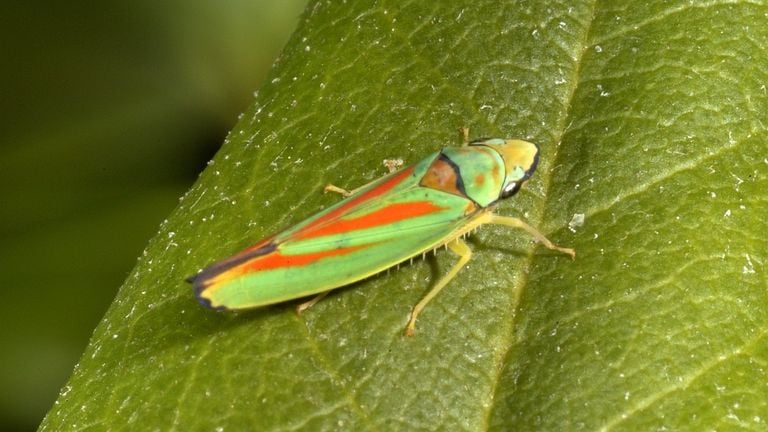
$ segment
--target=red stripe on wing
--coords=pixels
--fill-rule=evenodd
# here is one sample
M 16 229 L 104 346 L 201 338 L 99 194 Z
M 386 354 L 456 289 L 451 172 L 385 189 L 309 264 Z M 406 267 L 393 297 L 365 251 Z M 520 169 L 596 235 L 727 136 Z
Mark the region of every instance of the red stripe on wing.
M 308 239 L 350 232 L 363 229 L 376 227 L 408 219 L 433 213 L 444 209 L 444 207 L 440 207 L 429 201 L 416 201 L 418 202 L 398 203 L 394 203 L 375 211 L 356 218 L 348 219 L 340 219 L 319 227 L 313 230 L 303 229 L 299 232 L 295 234 L 294 239 Z
M 238 273 L 245 273 L 291 267 L 299 267 L 308 265 L 328 257 L 343 256 L 371 245 L 358 245 L 342 248 L 331 249 L 326 251 L 293 255 L 284 255 L 277 251 L 254 259 L 233 270 L 237 270 Z
M 413 173 L 414 167 L 409 167 L 397 173 L 389 179 L 372 189 L 345 201 L 338 207 L 304 227 L 299 231 L 302 233 L 308 232 L 319 226 L 335 219 L 349 211 L 360 204 L 368 201 L 382 195 L 392 189 Z

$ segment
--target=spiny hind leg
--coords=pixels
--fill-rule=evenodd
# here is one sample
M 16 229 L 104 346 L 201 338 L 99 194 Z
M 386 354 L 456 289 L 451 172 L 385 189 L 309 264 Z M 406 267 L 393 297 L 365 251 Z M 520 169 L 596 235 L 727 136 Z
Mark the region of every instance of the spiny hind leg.
M 456 239 L 447 244 L 448 248 L 459 256 L 459 260 L 451 269 L 448 273 L 441 278 L 422 300 L 417 303 L 412 310 L 411 315 L 406 327 L 405 332 L 405 336 L 413 336 L 415 329 L 415 324 L 418 316 L 427 304 L 447 285 L 466 264 L 471 259 L 472 251 L 464 241 L 460 239 Z
M 302 303 L 296 306 L 296 311 L 299 315 L 306 310 L 313 306 L 325 297 L 330 293 L 330 291 L 326 291 L 314 297 L 310 300 Z
M 540 242 L 546 247 L 552 250 L 555 250 L 568 255 L 574 260 L 576 254 L 574 249 L 561 247 L 554 244 L 536 229 L 523 221 L 517 218 L 491 214 L 488 221 L 484 223 L 502 225 L 522 229 L 529 233 L 533 237 Z

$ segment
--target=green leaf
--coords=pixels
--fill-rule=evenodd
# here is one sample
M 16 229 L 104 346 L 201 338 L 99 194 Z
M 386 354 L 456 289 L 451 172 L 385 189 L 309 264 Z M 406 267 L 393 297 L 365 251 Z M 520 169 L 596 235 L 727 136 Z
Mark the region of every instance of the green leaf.
M 768 7 L 757 2 L 700 3 L 678 2 L 527 3 L 471 2 L 316 2 L 312 3 L 265 86 L 211 164 L 152 241 L 100 325 L 74 374 L 40 429 L 47 430 L 105 429 L 214 430 L 609 430 L 768 429 L 768 286 L 766 282 L 768 191 L 766 148 Z M 455 259 L 445 252 L 337 291 L 299 317 L 290 303 L 239 314 L 215 313 L 197 306 L 184 277 L 339 199 L 319 192 L 326 182 L 353 188 L 386 173 L 380 161 L 398 156 L 411 164 L 429 152 L 454 142 L 456 127 L 470 125 L 473 136 L 521 137 L 541 144 L 543 161 L 527 189 L 498 209 L 500 214 L 521 215 L 558 243 L 578 250 L 576 262 L 535 246 L 525 234 L 486 226 L 472 238 L 473 260 L 423 312 L 414 338 L 400 336 L 410 309 Z

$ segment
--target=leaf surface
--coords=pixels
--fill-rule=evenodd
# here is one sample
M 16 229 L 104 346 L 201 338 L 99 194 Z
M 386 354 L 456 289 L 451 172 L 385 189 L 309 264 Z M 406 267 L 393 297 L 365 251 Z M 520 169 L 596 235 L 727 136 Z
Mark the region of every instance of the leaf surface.
M 312 2 L 266 84 L 217 155 L 147 249 L 94 334 L 92 342 L 41 429 L 267 430 L 532 430 L 767 429 L 768 414 L 766 245 L 768 194 L 766 147 L 768 7 L 760 2 L 606 2 L 317 2 Z M 320 192 L 327 182 L 351 189 L 383 175 L 382 159 L 401 158 L 409 163 L 456 140 L 456 127 L 470 125 L 472 136 L 519 137 L 541 145 L 542 163 L 527 189 L 499 207 L 500 214 L 521 216 L 560 244 L 577 249 L 576 262 L 532 244 L 526 234 L 485 226 L 470 239 L 474 259 L 423 312 L 414 338 L 400 336 L 410 309 L 455 259 L 446 251 L 337 291 L 299 317 L 290 303 L 239 314 L 214 313 L 198 306 L 183 278 L 338 200 Z

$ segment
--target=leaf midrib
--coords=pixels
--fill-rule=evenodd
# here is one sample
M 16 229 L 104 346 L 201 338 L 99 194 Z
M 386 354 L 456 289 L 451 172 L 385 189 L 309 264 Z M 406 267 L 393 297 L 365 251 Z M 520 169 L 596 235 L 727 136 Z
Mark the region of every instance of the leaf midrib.
M 497 365 L 493 372 L 490 402 L 485 409 L 481 430 L 489 430 L 492 416 L 498 402 L 498 394 L 504 370 L 511 361 L 514 348 L 518 346 L 515 342 L 515 318 L 521 314 L 521 300 L 530 276 L 524 271 L 521 276 L 512 287 L 513 293 L 513 311 L 507 327 L 504 332 L 503 345 L 508 348 L 501 352 L 495 364 Z M 571 85 L 567 92 L 563 101 L 564 110 L 558 121 L 556 128 L 557 132 L 554 136 L 555 152 L 549 165 L 553 167 L 558 166 L 557 162 L 559 145 L 566 131 L 573 104 L 573 100 L 579 85 L 582 66 L 584 56 L 589 46 L 590 35 L 597 8 L 597 0 L 593 0 L 590 9 L 589 18 L 586 23 L 581 42 L 577 45 L 573 72 L 571 76 Z M 552 181 L 552 169 L 541 175 L 543 195 L 547 197 Z M 530 267 L 536 255 L 534 253 L 535 248 L 531 247 L 524 259 L 524 266 Z M 546 214 L 549 200 L 545 199 L 539 209 L 538 220 L 543 221 Z

